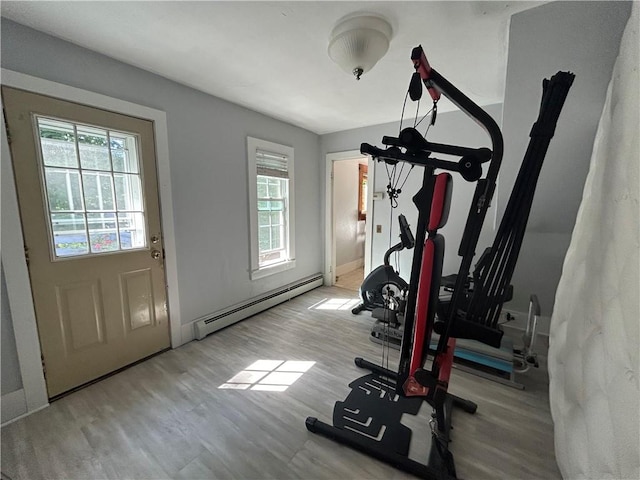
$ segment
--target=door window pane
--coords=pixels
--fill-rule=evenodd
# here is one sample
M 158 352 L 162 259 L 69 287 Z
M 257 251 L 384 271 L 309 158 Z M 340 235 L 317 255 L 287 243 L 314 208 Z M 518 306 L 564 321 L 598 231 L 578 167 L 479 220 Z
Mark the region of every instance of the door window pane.
M 110 136 L 110 143 L 111 155 L 113 166 L 113 170 L 117 172 L 134 173 L 138 173 L 138 159 L 135 138 L 130 136 L 123 136 L 123 134 L 112 132 Z
M 116 196 L 117 210 L 120 211 L 142 210 L 142 194 L 139 175 L 119 174 L 114 174 Z
M 110 174 L 99 172 L 83 172 L 83 181 L 84 195 L 86 202 L 86 210 L 108 210 L 115 211 L 115 203 L 113 187 Z
M 72 167 L 77 167 L 78 164 L 74 128 L 73 124 L 47 119 L 42 119 L 38 126 L 43 162 L 45 166 Z
M 141 248 L 146 245 L 145 226 L 143 214 L 131 212 L 129 213 L 118 213 L 118 220 L 120 236 L 121 249 L 130 249 Z
M 110 160 L 108 139 L 106 130 L 99 129 L 83 126 L 78 126 L 77 130 L 81 167 L 84 169 L 111 170 L 111 164 Z
M 51 213 L 51 222 L 54 241 L 55 253 L 57 257 L 63 257 L 81 255 L 89 253 L 86 223 L 84 214 L 72 213 Z
M 49 207 L 51 211 L 82 211 L 83 207 L 79 172 L 76 170 L 53 168 L 45 167 L 47 193 L 49 202 Z
M 147 244 L 142 185 L 140 174 L 137 136 L 130 134 L 48 118 L 36 117 L 38 126 L 43 165 L 43 169 L 51 226 L 53 250 L 55 257 L 64 257 L 145 248 Z
M 119 237 L 116 224 L 116 213 L 87 213 L 89 235 L 90 245 L 92 253 L 96 253 L 119 250 Z

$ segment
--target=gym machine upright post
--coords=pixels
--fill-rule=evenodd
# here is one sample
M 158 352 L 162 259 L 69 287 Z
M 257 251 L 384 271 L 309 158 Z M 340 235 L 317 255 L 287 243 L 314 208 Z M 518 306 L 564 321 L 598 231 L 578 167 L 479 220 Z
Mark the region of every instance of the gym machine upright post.
M 309 431 L 326 436 L 422 478 L 435 479 L 456 478 L 453 458 L 448 448 L 452 406 L 457 406 L 472 414 L 478 408 L 474 403 L 447 393 L 456 339 L 449 336 L 449 329 L 468 276 L 482 226 L 495 189 L 496 180 L 503 153 L 503 140 L 499 127 L 490 116 L 431 67 L 420 46 L 413 49 L 411 57 L 416 70 L 410 82 L 409 93 L 412 100 L 418 100 L 422 93 L 422 85 L 426 87 L 435 105 L 443 94 L 465 113 L 484 128 L 491 140 L 491 148 L 472 148 L 428 142 L 415 128 L 406 128 L 396 137 L 383 137 L 384 150 L 364 143 L 360 151 L 388 164 L 403 162 L 423 167 L 422 187 L 412 199 L 418 210 L 415 244 L 405 314 L 405 324 L 397 373 L 360 358 L 355 359 L 356 365 L 373 372 L 355 380 L 349 385 L 352 390 L 344 402 L 336 402 L 333 413 L 333 426 L 312 417 L 307 418 L 306 425 Z M 465 180 L 477 183 L 459 252 L 462 258 L 453 294 L 444 317 L 445 322 L 430 370 L 424 369 L 437 307 L 445 239 L 437 231 L 446 223 L 452 182 L 450 173 L 434 174 L 435 169 L 459 172 Z M 427 464 L 408 458 L 412 431 L 400 423 L 403 413 L 417 414 L 424 399 L 433 407 L 431 448 Z M 432 153 L 462 157 L 458 163 L 432 157 Z M 490 162 L 484 179 L 481 163 Z

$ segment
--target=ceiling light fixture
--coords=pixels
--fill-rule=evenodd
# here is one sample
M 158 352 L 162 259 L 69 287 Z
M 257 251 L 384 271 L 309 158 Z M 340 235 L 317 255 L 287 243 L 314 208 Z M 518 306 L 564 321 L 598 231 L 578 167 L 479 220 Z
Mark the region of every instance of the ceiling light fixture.
M 392 33 L 392 29 L 389 23 L 379 16 L 367 15 L 349 17 L 339 22 L 334 28 L 331 34 L 328 49 L 329 57 L 345 71 L 354 75 L 358 81 L 362 74 L 371 70 L 376 63 L 387 53 Z

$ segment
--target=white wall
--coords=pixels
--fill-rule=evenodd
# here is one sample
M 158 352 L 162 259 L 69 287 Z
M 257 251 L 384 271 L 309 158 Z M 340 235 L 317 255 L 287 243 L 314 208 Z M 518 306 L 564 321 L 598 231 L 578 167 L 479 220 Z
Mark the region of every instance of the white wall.
M 363 261 L 365 244 L 365 221 L 358 221 L 358 201 L 359 165 L 362 161 L 356 160 L 334 161 L 334 181 L 333 185 L 334 193 L 334 231 L 336 243 L 336 268 L 355 262 Z

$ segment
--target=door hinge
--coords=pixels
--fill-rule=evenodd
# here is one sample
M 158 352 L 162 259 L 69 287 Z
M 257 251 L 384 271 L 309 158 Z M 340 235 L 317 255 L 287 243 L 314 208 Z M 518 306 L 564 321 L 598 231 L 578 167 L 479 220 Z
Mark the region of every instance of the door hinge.
M 11 133 L 7 120 L 6 112 L 4 108 L 3 107 L 2 112 L 5 123 L 5 128 L 7 139 L 8 144 L 11 144 L 12 142 Z
M 25 244 L 24 249 L 25 259 L 27 267 L 29 267 L 30 264 L 29 251 L 28 247 Z
M 43 355 L 41 355 L 41 359 L 43 374 L 46 379 L 46 367 L 45 360 Z

